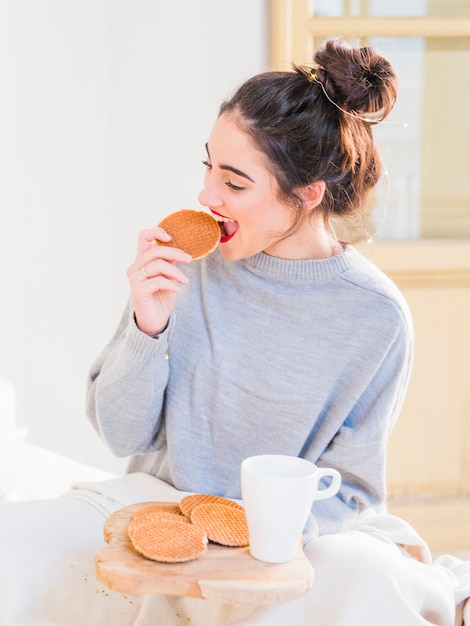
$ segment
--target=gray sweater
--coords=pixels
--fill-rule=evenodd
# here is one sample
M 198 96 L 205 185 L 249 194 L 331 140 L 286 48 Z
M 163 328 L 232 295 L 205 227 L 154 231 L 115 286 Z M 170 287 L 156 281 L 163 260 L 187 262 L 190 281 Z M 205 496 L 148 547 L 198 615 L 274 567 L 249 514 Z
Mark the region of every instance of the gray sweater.
M 348 528 L 364 507 L 381 507 L 385 498 L 386 442 L 401 406 L 410 373 L 412 354 L 412 326 L 407 305 L 395 285 L 351 246 L 340 255 L 323 261 L 285 260 L 262 253 L 237 262 L 227 261 L 217 251 L 183 269 L 190 280 L 179 293 L 177 307 L 166 330 L 154 340 L 137 329 L 130 304 L 114 337 L 90 369 L 87 414 L 100 435 L 116 456 L 130 456 L 129 471 L 145 471 L 181 489 L 240 498 L 240 463 L 246 457 L 262 453 L 281 453 L 305 457 L 321 466 L 334 467 L 342 474 L 342 486 L 338 496 L 315 503 L 314 510 L 322 533 Z

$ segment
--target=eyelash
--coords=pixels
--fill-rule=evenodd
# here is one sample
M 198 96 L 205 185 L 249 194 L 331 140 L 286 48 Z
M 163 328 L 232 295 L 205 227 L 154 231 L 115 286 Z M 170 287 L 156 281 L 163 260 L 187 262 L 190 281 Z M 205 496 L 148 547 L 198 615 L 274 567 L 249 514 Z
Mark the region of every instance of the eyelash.
M 230 180 L 227 180 L 225 184 L 231 189 L 235 191 L 240 191 L 244 190 L 244 187 L 234 185 Z M 208 162 L 210 161 L 204 159 L 202 162 L 205 167 L 209 169 L 212 169 L 212 165 Z
M 241 191 L 245 188 L 243 187 L 237 186 L 233 184 L 229 179 L 225 184 L 230 188 L 236 191 Z

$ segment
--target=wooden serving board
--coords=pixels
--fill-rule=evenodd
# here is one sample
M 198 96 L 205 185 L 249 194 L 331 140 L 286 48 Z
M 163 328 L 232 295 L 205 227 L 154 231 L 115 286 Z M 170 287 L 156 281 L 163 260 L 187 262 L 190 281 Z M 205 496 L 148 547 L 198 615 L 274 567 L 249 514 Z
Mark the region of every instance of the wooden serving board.
M 154 593 L 168 595 L 186 596 L 224 602 L 250 603 L 264 605 L 284 602 L 296 599 L 312 587 L 314 575 L 312 566 L 306 558 L 300 545 L 296 558 L 291 562 L 280 564 L 270 564 L 255 559 L 250 555 L 248 547 L 240 548 L 225 547 L 210 542 L 207 551 L 196 559 L 188 562 L 167 564 L 147 559 L 135 551 L 128 536 L 128 526 L 137 509 L 156 503 L 146 502 L 128 506 L 115 512 L 108 517 L 104 526 L 104 538 L 108 545 L 95 555 L 96 576 L 100 582 L 113 590 L 134 595 Z

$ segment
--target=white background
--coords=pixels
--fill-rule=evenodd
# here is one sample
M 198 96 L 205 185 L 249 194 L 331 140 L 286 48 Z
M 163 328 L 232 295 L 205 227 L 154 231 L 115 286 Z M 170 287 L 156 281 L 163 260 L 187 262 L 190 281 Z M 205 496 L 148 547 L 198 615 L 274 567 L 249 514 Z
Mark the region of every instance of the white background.
M 124 462 L 113 458 L 88 423 L 84 413 L 86 376 L 91 363 L 113 334 L 128 296 L 126 269 L 133 259 L 138 231 L 155 225 L 160 218 L 178 208 L 198 208 L 197 195 L 203 180 L 204 145 L 221 102 L 243 79 L 267 68 L 267 0 L 68 0 L 0 0 L 0 376 L 13 382 L 17 393 L 17 423 L 27 428 L 29 441 L 107 470 L 120 471 Z

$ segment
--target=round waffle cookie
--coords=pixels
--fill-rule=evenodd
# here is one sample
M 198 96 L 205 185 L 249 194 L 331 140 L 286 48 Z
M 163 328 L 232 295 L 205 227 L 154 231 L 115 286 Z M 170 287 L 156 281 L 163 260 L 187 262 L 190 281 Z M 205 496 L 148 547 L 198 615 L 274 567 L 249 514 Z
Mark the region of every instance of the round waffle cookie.
M 218 223 L 210 214 L 200 211 L 182 209 L 167 216 L 157 225 L 164 229 L 172 238 L 170 242 L 164 242 L 158 241 L 158 245 L 169 246 L 176 247 L 191 255 L 193 259 L 199 259 L 213 251 L 217 246 L 220 240 L 220 228 Z
M 180 521 L 185 520 L 178 503 L 153 503 L 143 507 L 138 510 L 134 515 L 133 520 L 141 516 L 145 516 L 147 517 L 153 515 L 155 516 L 165 514 L 165 515 L 170 514 L 178 516 L 180 519 Z
M 128 526 L 128 534 L 134 549 L 148 559 L 168 563 L 175 563 L 189 561 L 197 558 L 207 550 L 207 536 L 202 529 L 186 521 L 178 520 L 175 514 L 167 513 L 167 515 L 175 515 L 175 519 L 165 519 L 150 512 L 148 515 L 142 514 L 133 518 Z
M 221 504 L 237 508 L 243 511 L 243 507 L 235 501 L 220 496 L 209 494 L 192 494 L 182 498 L 179 504 L 179 508 L 184 515 L 190 517 L 193 510 L 197 505 L 210 503 Z
M 246 517 L 243 509 L 216 503 L 207 503 L 196 506 L 191 513 L 191 523 L 205 532 L 209 540 L 225 546 L 236 547 L 248 546 L 249 542 L 249 535 Z

